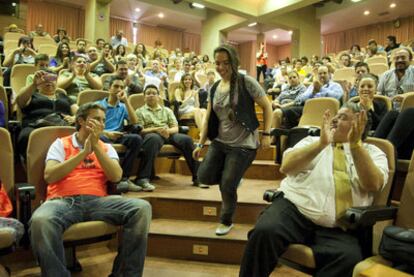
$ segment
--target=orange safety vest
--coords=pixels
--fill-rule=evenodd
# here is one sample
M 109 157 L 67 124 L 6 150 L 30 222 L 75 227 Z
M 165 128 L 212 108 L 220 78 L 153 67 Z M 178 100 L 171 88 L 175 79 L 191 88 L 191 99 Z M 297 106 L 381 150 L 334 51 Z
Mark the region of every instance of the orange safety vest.
M 101 166 L 95 154 L 96 153 L 91 153 L 71 172 L 61 180 L 48 185 L 47 190 L 47 199 L 59 197 L 78 195 L 84 195 L 107 196 L 107 189 L 106 185 L 107 179 Z M 62 137 L 61 139 L 63 143 L 65 154 L 65 161 L 76 155 L 80 152 L 80 148 L 75 148 L 72 143 L 72 136 Z M 101 141 L 99 141 L 100 146 L 107 152 L 107 146 Z

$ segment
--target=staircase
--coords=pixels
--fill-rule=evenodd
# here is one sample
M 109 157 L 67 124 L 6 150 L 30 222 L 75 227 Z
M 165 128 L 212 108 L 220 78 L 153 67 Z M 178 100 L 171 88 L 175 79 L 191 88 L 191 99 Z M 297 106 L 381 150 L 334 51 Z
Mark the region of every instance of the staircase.
M 153 219 L 151 223 L 148 245 L 148 255 L 155 257 L 232 264 L 240 264 L 247 238 L 248 231 L 253 228 L 259 214 L 268 204 L 262 200 L 263 192 L 267 189 L 274 189 L 279 185 L 279 181 L 283 176 L 279 171 L 279 166 L 274 161 L 276 150 L 273 145 L 269 150 L 258 149 L 256 158 L 245 174 L 243 181 L 238 190 L 238 204 L 234 219 L 235 226 L 229 234 L 224 236 L 215 236 L 215 230 L 220 222 L 219 218 L 221 206 L 221 198 L 218 186 L 212 186 L 208 189 L 203 189 L 191 186 L 191 174 L 183 157 L 170 161 L 167 167 L 162 167 L 159 162 L 156 171 L 161 179 L 154 182 L 158 188 L 152 193 L 128 193 L 126 197 L 142 197 L 150 201 L 153 211 Z M 209 146 L 205 145 L 201 153 L 201 159 L 206 155 Z

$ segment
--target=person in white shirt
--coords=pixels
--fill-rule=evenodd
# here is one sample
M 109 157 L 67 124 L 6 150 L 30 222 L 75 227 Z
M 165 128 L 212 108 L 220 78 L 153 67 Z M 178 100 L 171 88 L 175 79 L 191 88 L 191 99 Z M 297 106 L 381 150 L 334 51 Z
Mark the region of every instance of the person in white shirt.
M 316 268 L 315 276 L 352 276 L 353 268 L 363 257 L 356 231 L 347 230 L 337 222 L 349 206 L 368 206 L 372 204 L 374 193 L 382 189 L 388 179 L 388 164 L 386 155 L 378 148 L 373 145 L 361 142 L 365 138 L 367 117 L 365 111 L 361 111 L 358 105 L 354 103 L 346 103 L 332 119 L 329 111 L 325 112 L 323 124 L 320 137 L 306 137 L 292 148 L 285 151 L 280 171 L 288 176 L 281 182 L 278 194 L 271 204 L 261 215 L 254 229 L 249 232 L 249 238 L 241 265 L 240 277 L 250 277 L 269 276 L 277 264 L 279 258 L 286 250 L 290 244 L 307 244 L 312 250 L 315 258 Z
M 116 49 L 118 45 L 123 44 L 121 45 L 128 46 L 128 43 L 127 38 L 123 37 L 124 32 L 122 31 L 124 30 L 118 30 L 115 36 L 112 36 L 111 40 L 111 44 L 114 49 Z

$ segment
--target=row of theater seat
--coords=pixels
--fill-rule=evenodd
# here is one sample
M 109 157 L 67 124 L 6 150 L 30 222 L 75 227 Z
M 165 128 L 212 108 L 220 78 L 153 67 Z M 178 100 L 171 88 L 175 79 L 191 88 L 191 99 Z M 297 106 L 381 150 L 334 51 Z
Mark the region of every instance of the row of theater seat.
M 44 166 L 44 161 L 49 147 L 56 138 L 69 135 L 73 133 L 75 129 L 71 127 L 45 127 L 35 130 L 30 136 L 27 154 L 27 176 L 28 184 L 19 184 L 17 187 L 24 190 L 16 193 L 21 196 L 34 199 L 34 207 L 37 207 L 45 197 L 46 188 L 46 184 L 43 178 Z M 65 245 L 73 251 L 71 258 L 76 269 L 80 270 L 80 265 L 76 262 L 75 249 L 76 246 L 83 244 L 111 238 L 118 230 L 116 226 L 102 222 L 97 221 L 76 224 L 70 227 L 64 234 Z M 13 151 L 11 144 L 10 135 L 6 129 L 0 127 L 0 140 L 5 143 L 0 144 L 0 163 L 5 166 L 0 167 L 0 177 L 11 197 L 15 193 Z M 414 156 L 412 157 L 410 166 L 401 200 L 400 208 L 395 223 L 400 226 L 407 228 L 414 228 L 414 218 L 410 216 L 414 201 Z M 311 249 L 305 245 L 295 244 L 290 246 L 282 258 L 284 262 L 301 270 L 307 272 L 312 272 L 315 267 L 315 261 Z M 375 145 L 381 149 L 386 153 L 389 163 L 389 178 L 387 184 L 384 189 L 375 195 L 374 205 L 386 205 L 389 201 L 389 195 L 392 188 L 393 178 L 395 171 L 395 161 L 393 145 L 386 140 L 370 138 L 366 141 Z M 10 250 L 14 244 L 9 234 L 5 233 L 0 233 L 0 248 Z M 374 257 L 357 266 L 358 269 L 365 269 L 367 266 L 377 262 L 385 264 L 390 263 L 379 257 Z M 365 247 L 368 254 L 374 248 L 374 255 L 376 247 L 372 248 L 372 241 L 367 240 Z M 382 231 L 374 232 L 374 245 L 376 244 Z M 25 224 L 30 216 L 30 212 L 25 214 L 25 218 L 20 218 Z M 34 186 L 35 193 L 29 189 L 30 185 Z M 28 208 L 20 208 L 22 211 Z M 22 198 L 17 196 L 17 199 Z

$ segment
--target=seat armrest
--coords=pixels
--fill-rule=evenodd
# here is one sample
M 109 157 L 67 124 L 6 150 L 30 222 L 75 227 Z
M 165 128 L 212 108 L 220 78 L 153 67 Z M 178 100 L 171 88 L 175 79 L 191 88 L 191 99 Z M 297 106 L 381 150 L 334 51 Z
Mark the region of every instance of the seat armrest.
M 189 127 L 187 126 L 179 126 L 179 133 L 184 134 L 188 134 L 189 130 Z
M 21 244 L 27 249 L 30 245 L 29 232 L 28 233 L 29 227 L 29 221 L 31 217 L 32 213 L 31 207 L 32 202 L 35 198 L 35 187 L 27 183 L 16 183 L 15 188 L 16 200 L 18 212 L 18 219 L 23 223 L 25 230 L 25 234 L 21 240 Z
M 283 192 L 276 189 L 268 189 L 270 190 L 266 190 L 263 195 L 263 200 L 267 202 L 272 202 L 277 198 L 281 196 L 283 196 Z
M 124 126 L 123 132 L 124 131 L 128 133 L 135 134 L 140 134 L 143 128 L 143 126 L 139 124 L 129 124 L 131 125 Z
M 385 220 L 394 219 L 398 210 L 398 207 L 388 206 L 367 206 L 365 207 L 354 207 L 347 209 L 343 217 L 340 218 L 339 221 L 344 224 L 347 228 L 351 229 L 355 229 L 361 227 L 369 227 L 374 226 L 376 222 Z
M 18 198 L 19 200 L 23 200 L 25 197 L 29 196 L 30 200 L 34 200 L 35 198 L 35 187 L 30 184 L 26 183 L 16 183 L 15 186 L 16 193 L 18 194 Z
M 288 135 L 290 130 L 290 129 L 277 128 L 273 128 L 272 130 L 271 128 L 270 135 L 273 136 L 277 136 Z
M 21 126 L 21 121 L 15 120 L 9 120 L 8 123 L 10 125 L 17 126 Z

